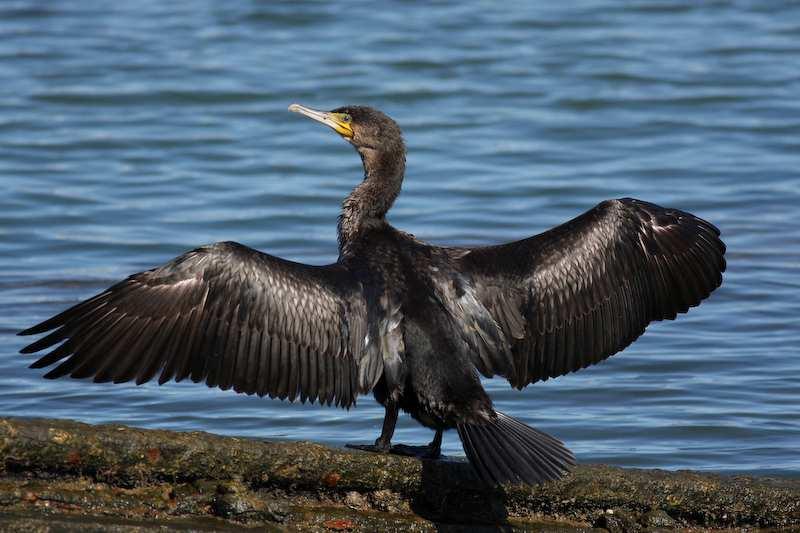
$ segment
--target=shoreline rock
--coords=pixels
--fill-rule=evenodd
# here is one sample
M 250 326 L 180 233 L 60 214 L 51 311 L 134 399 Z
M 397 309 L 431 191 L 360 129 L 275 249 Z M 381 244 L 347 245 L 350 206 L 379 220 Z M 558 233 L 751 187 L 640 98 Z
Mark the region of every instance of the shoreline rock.
M 306 442 L 269 442 L 201 433 L 140 429 L 117 425 L 92 425 L 66 420 L 0 418 L 0 530 L 35 531 L 61 530 L 138 531 L 159 527 L 193 530 L 226 530 L 250 526 L 268 530 L 351 531 L 469 531 L 521 530 L 586 531 L 596 527 L 614 532 L 678 529 L 800 528 L 800 479 L 730 477 L 692 472 L 627 469 L 600 465 L 580 465 L 564 479 L 537 487 L 508 487 L 493 489 L 481 486 L 468 463 L 458 460 L 434 461 L 337 449 Z

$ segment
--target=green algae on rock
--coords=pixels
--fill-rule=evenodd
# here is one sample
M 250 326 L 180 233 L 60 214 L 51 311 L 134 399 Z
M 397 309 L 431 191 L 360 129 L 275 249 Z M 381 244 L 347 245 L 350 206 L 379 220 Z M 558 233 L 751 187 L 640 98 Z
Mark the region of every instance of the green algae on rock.
M 611 531 L 701 528 L 800 528 L 800 480 L 767 479 L 583 465 L 561 480 L 534 487 L 518 486 L 495 489 L 482 486 L 466 461 L 431 461 L 337 449 L 306 442 L 268 442 L 200 433 L 139 429 L 116 425 L 93 425 L 61 420 L 29 420 L 0 418 L 0 529 L 22 530 L 50 519 L 65 529 L 135 531 L 164 525 L 178 529 L 217 530 L 247 525 L 275 530 L 294 529 L 328 531 L 434 531 L 465 526 L 491 528 L 499 524 L 517 530 L 545 529 L 568 531 L 602 528 Z

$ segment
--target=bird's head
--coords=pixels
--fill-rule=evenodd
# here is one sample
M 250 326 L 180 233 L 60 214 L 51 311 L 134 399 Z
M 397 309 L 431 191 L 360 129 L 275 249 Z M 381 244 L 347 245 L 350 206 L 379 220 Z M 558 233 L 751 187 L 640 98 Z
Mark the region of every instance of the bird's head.
M 291 104 L 288 110 L 299 113 L 328 126 L 338 133 L 349 142 L 363 155 L 368 151 L 400 153 L 404 155 L 405 150 L 400 129 L 396 122 L 379 110 L 370 107 L 353 105 L 340 107 L 331 111 L 320 111 L 297 104 Z
M 382 224 L 385 215 L 400 192 L 405 168 L 405 148 L 399 126 L 390 118 L 380 111 L 366 106 L 346 106 L 337 108 L 331 111 L 319 111 L 296 104 L 291 104 L 289 110 L 306 116 L 330 127 L 356 148 L 361 158 L 364 169 L 364 179 L 353 191 L 343 203 L 343 210 L 340 220 L 339 233 L 340 247 L 346 249 L 345 243 L 350 241 L 364 228 Z

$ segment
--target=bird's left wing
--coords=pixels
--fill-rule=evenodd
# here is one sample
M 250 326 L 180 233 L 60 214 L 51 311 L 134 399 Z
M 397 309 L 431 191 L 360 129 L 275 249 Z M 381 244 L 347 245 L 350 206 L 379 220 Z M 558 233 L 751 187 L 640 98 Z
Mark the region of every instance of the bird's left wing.
M 493 372 L 507 377 L 512 385 L 520 388 L 532 382 L 562 375 L 595 363 L 623 349 L 637 338 L 651 321 L 673 318 L 699 303 L 721 284 L 721 274 L 725 269 L 725 248 L 714 225 L 688 213 L 629 198 L 604 202 L 580 216 L 540 235 L 507 244 L 457 251 L 456 268 L 467 278 L 477 298 L 490 314 L 502 333 L 511 352 L 506 364 Z M 475 362 L 479 369 L 486 367 L 476 355 Z
M 187 253 L 158 268 L 136 274 L 93 297 L 21 333 L 25 335 L 54 331 L 21 350 L 30 354 L 61 344 L 31 365 L 38 368 L 61 362 L 44 377 L 53 378 L 69 375 L 76 378 L 94 377 L 94 382 L 147 382 L 159 374 L 158 383 L 189 378 L 195 382 L 204 381 L 210 386 L 263 395 L 346 406 L 353 404 L 358 394 L 370 390 L 382 372 L 382 361 L 364 350 L 367 311 L 360 285 L 341 264 L 317 267 L 288 261 L 230 242 L 203 247 Z

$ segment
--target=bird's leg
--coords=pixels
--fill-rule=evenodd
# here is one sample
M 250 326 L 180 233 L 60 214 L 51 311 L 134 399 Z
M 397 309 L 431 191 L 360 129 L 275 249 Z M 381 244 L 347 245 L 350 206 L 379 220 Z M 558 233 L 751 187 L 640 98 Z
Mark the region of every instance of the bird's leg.
M 440 457 L 441 453 L 441 446 L 443 433 L 443 429 L 439 428 L 436 431 L 434 438 L 428 446 L 414 446 L 399 444 L 391 447 L 391 453 L 399 455 L 412 456 L 425 459 L 436 459 Z
M 374 445 L 368 445 L 346 444 L 346 447 L 360 450 L 381 453 L 388 453 L 391 449 L 391 441 L 395 428 L 399 411 L 399 407 L 396 402 L 389 400 L 386 404 L 382 431 L 380 436 L 376 440 Z
M 429 455 L 431 459 L 439 458 L 441 454 L 441 447 L 443 435 L 443 429 L 440 428 L 436 430 L 434 438 L 429 445 Z

